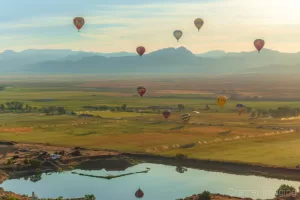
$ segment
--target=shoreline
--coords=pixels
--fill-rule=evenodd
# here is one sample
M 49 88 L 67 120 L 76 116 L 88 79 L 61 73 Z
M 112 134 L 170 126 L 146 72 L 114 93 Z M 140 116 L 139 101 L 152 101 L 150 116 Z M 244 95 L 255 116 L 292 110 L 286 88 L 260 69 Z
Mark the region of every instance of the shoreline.
M 179 166 L 202 170 L 214 172 L 219 172 L 232 174 L 239 175 L 252 175 L 261 176 L 269 178 L 286 179 L 294 181 L 300 181 L 300 168 L 296 168 L 280 166 L 238 162 L 226 161 L 215 160 L 209 159 L 205 159 L 187 158 L 179 159 L 175 156 L 166 156 L 157 154 L 137 153 L 130 153 L 106 150 L 98 150 L 91 148 L 82 148 L 82 150 L 100 152 L 107 151 L 99 155 L 92 155 L 72 157 L 62 160 L 61 164 L 63 167 L 70 166 L 74 167 L 84 162 L 93 160 L 114 158 L 119 159 L 123 156 L 132 158 L 140 160 L 146 162 L 157 164 L 162 164 L 174 166 Z M 10 170 L 4 165 L 0 165 L 0 169 L 6 173 L 10 174 Z M 46 144 L 38 143 L 19 143 L 22 144 L 37 145 L 42 146 Z M 43 169 L 56 169 L 52 166 L 46 165 Z M 62 146 L 57 146 L 51 145 L 50 147 L 66 147 Z M 22 170 L 29 171 L 30 169 L 23 168 Z M 1 182 L 1 172 L 0 174 L 0 184 Z
M 58 167 L 49 165 L 49 162 L 45 162 L 43 166 L 38 169 L 26 166 L 19 166 L 16 168 L 13 166 L 8 166 L 3 163 L 0 166 L 0 184 L 8 179 L 18 178 L 30 175 L 51 172 L 56 172 L 60 170 L 67 171 L 71 170 L 81 165 L 81 164 L 90 162 L 92 166 L 93 161 L 122 160 L 128 161 L 132 159 L 139 161 L 138 163 L 142 163 L 144 162 L 148 163 L 161 164 L 173 166 L 178 166 L 201 170 L 239 175 L 252 175 L 270 178 L 283 179 L 295 181 L 300 181 L 300 168 L 292 168 L 276 166 L 272 166 L 257 164 L 237 162 L 219 161 L 218 160 L 186 158 L 179 158 L 175 156 L 168 156 L 139 153 L 122 153 L 115 151 L 106 151 L 86 148 L 82 148 L 82 151 L 89 151 L 98 152 L 99 155 L 85 155 L 74 157 L 70 157 L 60 160 Z M 231 197 L 227 195 L 213 194 L 218 199 L 222 200 L 235 198 L 235 200 L 245 199 L 238 197 Z M 0 194 L 7 194 L 18 195 L 14 193 L 5 191 L 0 189 Z M 24 195 L 20 195 L 20 200 L 27 200 Z M 191 196 L 182 199 L 192 199 L 195 197 Z M 38 143 L 39 147 L 43 147 L 44 144 Z M 131 161 L 131 166 L 138 164 Z M 25 145 L 29 143 L 20 143 L 20 144 Z M 60 147 L 51 145 L 50 147 Z M 31 145 L 35 144 L 30 143 Z

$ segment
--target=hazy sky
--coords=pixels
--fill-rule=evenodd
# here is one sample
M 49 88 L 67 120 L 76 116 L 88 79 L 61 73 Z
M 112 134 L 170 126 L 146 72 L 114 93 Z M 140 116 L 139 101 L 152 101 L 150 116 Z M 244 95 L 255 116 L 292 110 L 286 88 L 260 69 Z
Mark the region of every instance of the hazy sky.
M 147 51 L 151 51 L 166 47 L 175 47 L 184 46 L 196 53 L 200 53 L 212 50 L 239 51 L 249 51 L 254 50 L 253 41 L 258 38 L 264 39 L 267 43 L 264 47 L 285 52 L 295 52 L 300 51 L 300 0 L 165 0 L 48 0 L 0 0 L 1 4 L 0 11 L 0 51 L 10 49 L 18 51 L 30 48 L 41 49 L 68 49 L 89 51 L 106 52 L 128 51 L 132 53 L 139 44 L 146 47 Z M 75 16 L 84 16 L 86 23 L 79 34 L 75 28 L 72 21 Z M 194 19 L 199 17 L 206 21 L 199 33 L 193 23 Z M 175 29 L 183 30 L 183 36 L 178 43 L 172 34 Z

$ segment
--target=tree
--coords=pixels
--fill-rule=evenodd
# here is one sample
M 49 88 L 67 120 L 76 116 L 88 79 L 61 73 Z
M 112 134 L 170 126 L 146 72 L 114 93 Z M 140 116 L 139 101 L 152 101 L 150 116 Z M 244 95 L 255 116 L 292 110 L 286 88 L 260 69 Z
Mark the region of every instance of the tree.
M 58 114 L 63 115 L 61 114 L 66 114 L 66 111 L 64 107 L 57 107 L 57 110 Z
M 4 112 L 5 106 L 4 104 L 0 104 L 0 108 L 2 112 Z
M 260 117 L 261 113 L 261 111 L 262 110 L 258 109 L 257 114 L 258 117 Z
M 91 195 L 85 195 L 85 199 L 90 200 L 95 200 L 96 199 L 94 195 L 93 194 Z
M 123 111 L 126 111 L 127 105 L 125 104 L 124 103 L 121 107 Z
M 185 110 L 184 109 L 184 105 L 182 104 L 178 104 L 178 107 L 179 111 Z
M 6 102 L 5 104 L 7 105 L 8 109 L 12 110 L 16 110 L 14 111 L 18 110 L 22 110 L 23 106 L 23 103 L 21 102 L 13 101 L 11 102 Z
M 211 198 L 211 193 L 209 191 L 206 191 L 202 192 L 202 194 L 200 196 L 199 200 L 210 200 Z
M 5 90 L 5 86 L 4 85 L 0 85 L 0 91 L 1 91 Z
M 293 186 L 289 186 L 289 185 L 284 184 L 280 186 L 277 190 L 275 196 L 278 197 L 284 196 L 288 194 L 293 194 L 291 195 L 295 194 L 294 195 L 296 194 L 296 190 Z
M 252 112 L 252 107 L 247 107 L 247 112 L 250 113 Z
M 38 168 L 42 166 L 42 162 L 41 162 L 38 160 L 34 160 L 36 159 L 32 160 L 29 160 L 29 162 L 30 166 L 34 168 Z

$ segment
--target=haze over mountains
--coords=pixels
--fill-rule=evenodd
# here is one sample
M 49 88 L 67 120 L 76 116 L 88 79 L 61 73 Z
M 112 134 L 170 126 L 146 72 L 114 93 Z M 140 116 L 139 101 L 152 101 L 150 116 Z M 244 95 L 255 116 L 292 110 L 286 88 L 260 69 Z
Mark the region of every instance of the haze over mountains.
M 212 74 L 235 73 L 296 73 L 300 72 L 300 52 L 296 53 L 284 53 L 267 49 L 263 49 L 259 55 L 257 51 L 234 53 L 227 53 L 223 51 L 212 51 L 196 55 L 184 47 L 176 48 L 167 48 L 151 52 L 141 57 L 137 56 L 136 53 L 123 52 L 113 53 L 99 53 L 78 51 L 66 50 L 26 50 L 19 52 L 8 50 L 0 54 L 0 73 L 8 74 L 12 73 L 25 74 L 23 73 L 54 74 L 61 73 L 76 74 L 80 73 L 87 74 L 91 74 L 100 73 L 102 74 L 133 73 L 193 73 Z

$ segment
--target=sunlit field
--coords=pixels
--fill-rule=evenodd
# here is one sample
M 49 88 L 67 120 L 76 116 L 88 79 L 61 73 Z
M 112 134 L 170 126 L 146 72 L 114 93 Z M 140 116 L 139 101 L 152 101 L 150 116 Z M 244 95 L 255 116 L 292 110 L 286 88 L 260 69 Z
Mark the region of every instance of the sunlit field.
M 69 82 L 64 85 L 53 82 L 49 82 L 41 84 L 11 82 L 9 87 L 1 93 L 0 104 L 9 101 L 19 101 L 34 107 L 55 106 L 64 106 L 69 114 L 51 116 L 36 112 L 26 113 L 19 113 L 13 112 L 0 114 L 0 139 L 22 142 L 42 143 L 56 145 L 87 147 L 97 149 L 109 149 L 124 152 L 137 152 L 167 155 L 175 155 L 180 152 L 193 158 L 246 162 L 293 167 L 299 164 L 300 155 L 297 151 L 300 145 L 299 118 L 292 118 L 287 120 L 275 119 L 268 117 L 251 118 L 249 113 L 244 113 L 240 116 L 236 113 L 235 106 L 238 102 L 229 100 L 225 107 L 220 109 L 215 104 L 214 99 L 201 99 L 202 96 L 189 98 L 188 94 L 172 92 L 173 97 L 163 96 L 155 96 L 156 90 L 150 91 L 150 95 L 141 98 L 136 95 L 136 87 L 127 87 L 123 90 L 109 89 L 109 85 L 105 85 L 107 91 L 98 91 L 96 87 L 89 86 L 89 88 L 83 87 L 84 83 Z M 300 103 L 296 101 L 247 101 L 242 103 L 254 109 L 263 109 L 276 108 L 280 106 L 300 107 Z M 110 106 L 121 107 L 125 103 L 128 109 L 133 108 L 138 109 L 145 109 L 146 113 L 133 111 L 129 112 L 119 111 L 99 111 L 88 109 L 83 106 Z M 147 106 L 168 106 L 176 109 L 178 104 L 184 104 L 185 110 L 181 112 L 173 110 L 169 119 L 165 120 L 161 114 L 163 110 L 150 110 Z M 188 125 L 184 127 L 179 116 L 186 112 L 191 113 L 191 118 Z M 191 148 L 181 148 L 181 146 L 191 144 Z M 210 107 L 208 111 L 204 110 L 206 103 Z M 71 110 L 77 115 L 70 115 Z M 86 113 L 90 116 L 79 116 Z

